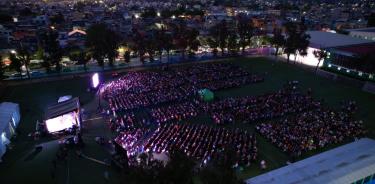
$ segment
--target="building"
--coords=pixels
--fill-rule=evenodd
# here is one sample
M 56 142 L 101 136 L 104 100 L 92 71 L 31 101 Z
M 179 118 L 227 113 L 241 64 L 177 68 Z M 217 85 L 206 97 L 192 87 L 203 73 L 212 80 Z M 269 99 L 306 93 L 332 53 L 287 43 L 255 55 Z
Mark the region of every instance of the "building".
M 375 27 L 368 27 L 370 28 L 354 29 L 350 29 L 346 31 L 348 31 L 350 36 L 358 38 L 370 40 L 375 41 Z
M 68 47 L 75 47 L 84 48 L 85 40 L 86 36 L 86 32 L 84 30 L 77 28 L 73 28 L 73 30 L 69 32 L 59 32 L 59 38 L 58 38 L 60 46 L 63 48 Z
M 346 35 L 328 32 L 318 31 L 307 31 L 307 34 L 309 34 L 311 38 L 310 39 L 310 43 L 307 51 L 308 51 L 307 55 L 303 57 L 302 55 L 297 54 L 296 60 L 301 63 L 304 64 L 312 66 L 316 66 L 319 64 L 319 66 L 323 66 L 324 61 L 320 63 L 313 53 L 316 49 L 317 50 L 321 49 L 329 51 L 327 59 L 330 59 L 331 55 L 342 55 L 342 52 L 338 52 L 338 50 L 334 48 L 351 46 L 352 47 L 356 45 L 368 44 L 370 45 L 375 44 L 375 42 L 374 41 L 357 38 Z M 290 57 L 293 58 L 293 55 Z
M 246 180 L 246 184 L 277 184 L 281 183 L 286 184 L 298 183 L 300 184 L 323 183 L 327 184 L 358 183 L 371 183 L 375 182 L 375 140 L 367 138 L 363 138 L 359 140 L 322 153 L 286 166 Z
M 4 40 L 9 43 L 11 41 L 12 37 L 12 31 L 8 29 L 1 25 L 0 26 L 0 39 Z

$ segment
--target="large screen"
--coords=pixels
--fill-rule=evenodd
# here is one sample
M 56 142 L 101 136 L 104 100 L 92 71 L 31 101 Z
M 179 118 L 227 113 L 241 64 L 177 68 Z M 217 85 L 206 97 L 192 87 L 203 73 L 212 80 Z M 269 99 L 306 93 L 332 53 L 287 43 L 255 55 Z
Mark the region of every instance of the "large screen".
M 50 119 L 46 120 L 46 125 L 48 132 L 52 133 L 68 129 L 70 128 L 77 123 L 76 113 L 74 112 L 70 112 L 70 113 Z
M 93 88 L 96 88 L 99 84 L 99 77 L 98 73 L 95 73 L 92 77 L 92 82 Z

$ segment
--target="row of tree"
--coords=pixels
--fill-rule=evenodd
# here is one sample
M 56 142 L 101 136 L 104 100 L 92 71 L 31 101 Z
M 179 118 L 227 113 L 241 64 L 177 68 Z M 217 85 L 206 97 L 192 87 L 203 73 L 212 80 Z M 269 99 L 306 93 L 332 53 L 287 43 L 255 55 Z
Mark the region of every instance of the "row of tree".
M 307 55 L 307 51 L 309 44 L 310 35 L 306 34 L 306 26 L 303 24 L 299 24 L 291 22 L 289 22 L 285 24 L 285 34 L 283 34 L 283 32 L 281 28 L 276 28 L 273 33 L 273 37 L 271 39 L 271 44 L 274 45 L 274 46 L 276 50 L 275 54 L 276 58 L 279 54 L 279 53 L 280 48 L 287 56 L 287 60 L 289 64 L 291 54 L 295 56 L 295 62 L 296 60 L 297 54 L 302 55 L 300 56 L 305 56 Z
M 219 23 L 215 25 L 210 29 L 209 34 L 207 38 L 208 45 L 213 49 L 213 54 L 216 56 L 218 52 L 217 48 L 220 48 L 222 56 L 223 54 L 224 56 L 226 47 L 232 56 L 233 55 L 237 54 L 240 48 L 244 54 L 245 48 L 251 44 L 251 38 L 253 37 L 255 30 L 251 21 L 251 20 L 244 16 L 238 16 L 237 21 L 232 23 L 237 26 L 233 27 L 235 28 L 230 29 L 226 21 L 224 20 Z
M 96 60 L 99 66 L 104 67 L 104 62 L 107 58 L 109 66 L 113 66 L 115 60 L 118 56 L 118 48 L 122 45 L 127 45 L 127 49 L 123 56 L 125 62 L 130 62 L 130 49 L 134 55 L 138 55 L 141 62 L 145 62 L 145 58 L 149 58 L 150 62 L 154 61 L 156 56 L 159 56 L 159 60 L 162 60 L 163 53 L 166 53 L 168 62 L 171 51 L 175 51 L 181 54 L 181 59 L 185 60 L 187 56 L 191 58 L 203 43 L 208 45 L 213 51 L 214 56 L 217 56 L 220 48 L 221 55 L 229 54 L 236 55 L 240 52 L 244 53 L 246 47 L 251 46 L 251 40 L 258 30 L 253 25 L 251 19 L 245 16 L 240 16 L 233 22 L 227 22 L 223 20 L 215 25 L 208 31 L 208 35 L 201 36 L 198 30 L 188 26 L 186 22 L 182 19 L 178 19 L 168 24 L 164 24 L 159 28 L 152 26 L 139 28 L 136 24 L 127 36 L 121 36 L 115 31 L 104 24 L 95 24 L 88 28 L 86 36 L 85 48 L 74 48 L 62 49 L 59 44 L 57 31 L 51 28 L 40 36 L 39 48 L 37 52 L 38 57 L 43 61 L 42 66 L 46 68 L 47 72 L 51 72 L 51 66 L 54 66 L 56 72 L 61 72 L 61 59 L 64 54 L 77 63 L 83 65 L 85 70 L 87 69 L 86 64 L 92 59 Z M 270 42 L 276 47 L 276 56 L 281 48 L 287 54 L 289 62 L 290 55 L 294 54 L 307 55 L 306 49 L 309 43 L 309 35 L 307 35 L 305 26 L 292 23 L 285 24 L 286 30 L 286 35 L 282 34 L 281 29 L 276 29 Z M 32 54 L 20 44 L 17 50 L 17 55 L 11 54 L 10 60 L 12 61 L 11 67 L 21 73 L 21 67 L 25 66 L 28 75 L 30 59 Z
M 58 33 L 54 29 L 50 29 L 40 35 L 39 48 L 37 54 L 39 58 L 43 60 L 42 65 L 49 73 L 51 70 L 51 66 L 54 65 L 57 72 L 61 71 L 61 60 L 63 55 L 63 51 L 60 46 L 58 40 Z M 13 69 L 19 73 L 22 79 L 23 76 L 22 71 L 22 67 L 25 67 L 26 73 L 29 79 L 30 77 L 30 61 L 33 55 L 29 49 L 21 42 L 17 47 L 15 51 L 9 54 L 9 59 L 11 62 L 9 68 Z

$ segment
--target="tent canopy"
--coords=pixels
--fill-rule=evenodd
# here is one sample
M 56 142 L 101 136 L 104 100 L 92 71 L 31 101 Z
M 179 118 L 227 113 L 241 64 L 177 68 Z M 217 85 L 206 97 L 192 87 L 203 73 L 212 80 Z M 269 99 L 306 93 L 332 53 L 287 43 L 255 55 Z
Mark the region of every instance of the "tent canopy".
M 57 103 L 48 107 L 45 112 L 45 120 L 57 117 L 76 110 L 80 108 L 79 98 L 77 97 L 64 101 L 59 103 Z
M 202 89 L 198 91 L 198 93 L 204 101 L 212 101 L 214 98 L 214 94 L 211 90 L 207 89 Z

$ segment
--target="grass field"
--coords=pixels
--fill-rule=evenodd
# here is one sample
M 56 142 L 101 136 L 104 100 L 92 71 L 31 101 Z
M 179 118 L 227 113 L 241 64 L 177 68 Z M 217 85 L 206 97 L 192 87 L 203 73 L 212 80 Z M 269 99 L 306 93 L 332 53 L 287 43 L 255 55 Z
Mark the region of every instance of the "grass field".
M 97 101 L 94 94 L 86 91 L 89 85 L 89 78 L 79 78 L 67 80 L 9 87 L 0 101 L 9 101 L 19 103 L 21 107 L 21 121 L 17 138 L 12 143 L 13 149 L 8 151 L 0 165 L 0 183 L 67 183 L 76 184 L 81 183 L 100 184 L 104 182 L 103 172 L 107 169 L 110 173 L 111 183 L 118 183 L 121 174 L 114 170 L 85 159 L 80 159 L 71 152 L 68 163 L 58 165 L 56 178 L 52 180 L 50 170 L 52 166 L 51 162 L 57 150 L 56 141 L 51 139 L 43 139 L 37 142 L 30 140 L 27 135 L 35 129 L 35 122 L 42 119 L 43 113 L 47 105 L 55 103 L 59 96 L 67 95 L 78 96 L 83 104 L 87 118 L 92 118 L 97 116 L 94 112 L 97 106 Z M 292 64 L 276 63 L 265 58 L 238 58 L 226 61 L 243 67 L 251 72 L 265 75 L 265 82 L 256 84 L 252 84 L 238 88 L 216 92 L 215 95 L 221 98 L 235 96 L 258 95 L 280 89 L 285 82 L 291 80 L 299 80 L 302 89 L 312 88 L 314 97 L 319 99 L 323 98 L 328 107 L 337 108 L 342 100 L 357 100 L 358 108 L 357 118 L 363 120 L 368 133 L 368 137 L 375 138 L 375 95 L 363 92 L 359 89 L 320 77 L 309 71 L 300 68 Z M 93 141 L 94 137 L 99 135 L 111 138 L 111 134 L 101 118 L 84 124 L 85 131 L 84 138 L 87 145 L 84 150 L 85 154 L 100 160 L 108 158 L 108 154 L 98 145 Z M 284 166 L 289 157 L 257 134 L 260 160 L 265 159 L 268 164 L 269 170 Z M 238 174 L 244 179 L 261 173 L 258 163 L 253 165 Z M 205 115 L 185 121 L 199 123 L 211 123 Z M 229 126 L 239 127 L 253 131 L 255 123 L 249 124 L 237 123 Z M 32 154 L 34 144 L 45 143 L 44 148 L 40 153 Z M 317 150 L 303 155 L 301 159 L 315 154 L 325 150 Z M 339 145 L 332 145 L 325 149 L 330 149 Z

